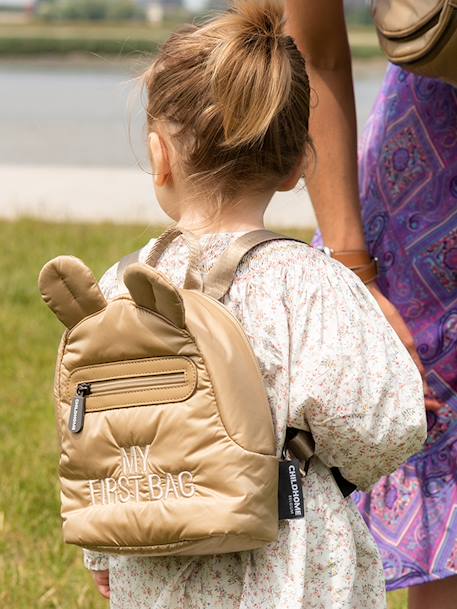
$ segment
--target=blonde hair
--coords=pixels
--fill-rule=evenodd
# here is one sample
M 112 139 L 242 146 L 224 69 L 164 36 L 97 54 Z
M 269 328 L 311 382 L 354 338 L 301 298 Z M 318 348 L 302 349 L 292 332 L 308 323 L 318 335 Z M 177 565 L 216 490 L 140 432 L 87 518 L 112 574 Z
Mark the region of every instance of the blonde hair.
M 283 11 L 279 2 L 272 0 L 236 0 L 229 11 L 198 26 L 187 26 L 172 34 L 144 78 L 147 94 L 148 129 L 152 130 L 157 119 L 174 124 L 173 136 L 184 173 L 189 180 L 206 192 L 217 193 L 221 201 L 234 199 L 239 192 L 275 189 L 288 177 L 304 155 L 311 142 L 308 132 L 310 89 L 304 61 L 292 38 L 283 33 Z

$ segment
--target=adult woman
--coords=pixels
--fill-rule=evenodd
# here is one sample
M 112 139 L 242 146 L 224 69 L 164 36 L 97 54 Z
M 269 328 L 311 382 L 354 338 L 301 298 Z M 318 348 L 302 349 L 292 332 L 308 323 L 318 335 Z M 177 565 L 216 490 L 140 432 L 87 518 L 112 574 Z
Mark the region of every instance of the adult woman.
M 317 166 L 308 183 L 325 245 L 336 251 L 367 249 L 381 261 L 378 282 L 371 282 L 368 287 L 416 361 L 424 377 L 425 402 L 429 412 L 429 435 L 425 450 L 376 486 L 370 495 L 358 497 L 359 505 L 382 551 L 388 589 L 409 587 L 409 609 L 452 609 L 457 597 L 457 525 L 455 516 L 457 501 L 457 369 L 455 362 L 457 303 L 457 215 L 454 211 L 457 195 L 457 91 L 451 86 L 410 74 L 391 65 L 368 127 L 360 158 L 361 178 L 361 207 L 357 185 L 355 114 L 349 51 L 342 2 L 338 0 L 310 3 L 288 0 L 289 28 L 306 58 L 311 84 L 319 97 L 310 128 L 318 153 Z

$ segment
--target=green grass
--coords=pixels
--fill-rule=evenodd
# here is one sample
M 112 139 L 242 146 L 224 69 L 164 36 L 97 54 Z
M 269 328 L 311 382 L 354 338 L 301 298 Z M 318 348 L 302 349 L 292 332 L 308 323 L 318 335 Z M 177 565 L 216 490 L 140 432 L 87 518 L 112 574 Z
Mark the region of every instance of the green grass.
M 47 55 L 51 54 L 64 55 L 71 53 L 116 55 L 125 56 L 136 52 L 147 53 L 154 53 L 158 47 L 182 22 L 177 19 L 166 21 L 159 25 L 135 23 L 50 23 L 30 22 L 19 24 L 0 24 L 0 56 Z M 353 57 L 361 59 L 376 57 L 381 55 L 374 28 L 352 28 L 350 34 Z
M 14 223 L 0 222 L 2 295 L 0 302 L 0 323 L 1 333 L 0 350 L 1 372 L 0 395 L 0 489 L 0 607 L 7 609 L 73 609 L 77 608 L 96 609 L 106 606 L 97 596 L 85 571 L 81 566 L 80 550 L 62 545 L 60 530 L 58 491 L 56 474 L 57 446 L 51 392 L 51 382 L 57 345 L 62 329 L 39 297 L 36 285 L 39 270 L 47 260 L 61 253 L 72 253 L 84 259 L 98 276 L 122 254 L 136 249 L 151 236 L 157 234 L 157 230 L 146 231 L 140 227 L 57 225 L 29 221 Z
M 36 23 L 14 24 L 0 24 L 0 56 L 38 55 L 48 54 L 63 55 L 71 53 L 92 54 L 103 54 L 125 56 L 137 52 L 155 52 L 160 44 L 164 42 L 168 36 L 180 23 L 179 21 L 168 21 L 158 25 L 148 25 L 135 23 L 121 24 L 87 23 L 55 24 Z
M 0 389 L 0 500 L 0 607 L 6 609 L 101 609 L 108 606 L 97 594 L 88 574 L 82 566 L 80 550 L 63 544 L 61 539 L 57 477 L 58 456 L 51 387 L 56 351 L 62 328 L 41 300 L 36 285 L 38 273 L 45 262 L 56 255 L 67 253 L 79 256 L 92 268 L 97 276 L 121 256 L 137 248 L 160 231 L 157 227 L 146 228 L 134 226 L 49 224 L 28 219 L 15 222 L 0 222 L 0 242 L 2 246 L 0 257 L 1 294 L 0 303 L 0 363 L 1 376 Z M 407 609 L 401 595 L 392 598 L 391 609 Z M 291 231 L 293 235 L 310 239 L 308 234 Z
M 407 609 L 407 591 L 400 591 L 398 592 L 392 593 L 388 595 L 388 609 Z
M 352 52 L 352 56 L 356 59 L 367 59 L 379 57 L 383 57 L 375 30 L 375 28 L 370 26 L 371 27 L 353 27 L 349 29 L 349 40 Z

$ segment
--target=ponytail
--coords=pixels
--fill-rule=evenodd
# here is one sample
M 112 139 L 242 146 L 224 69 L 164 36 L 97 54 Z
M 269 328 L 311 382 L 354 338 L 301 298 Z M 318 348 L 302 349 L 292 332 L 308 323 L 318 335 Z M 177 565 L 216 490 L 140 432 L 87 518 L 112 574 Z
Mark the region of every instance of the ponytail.
M 207 72 L 211 87 L 211 92 L 221 114 L 226 147 L 233 147 L 255 144 L 263 138 L 270 127 L 274 119 L 287 103 L 291 88 L 292 70 L 282 31 L 282 12 L 277 2 L 270 1 L 263 3 L 237 1 L 233 10 L 219 19 L 218 28 L 227 33 L 214 48 L 208 58 Z

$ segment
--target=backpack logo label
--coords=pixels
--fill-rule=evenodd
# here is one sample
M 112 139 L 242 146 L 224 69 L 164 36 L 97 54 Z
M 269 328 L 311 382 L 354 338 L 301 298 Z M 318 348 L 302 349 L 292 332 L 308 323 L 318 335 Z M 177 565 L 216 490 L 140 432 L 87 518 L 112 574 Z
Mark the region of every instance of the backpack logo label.
M 282 461 L 279 465 L 279 495 L 278 499 L 279 505 L 279 519 L 292 519 L 304 517 L 304 503 L 299 461 L 294 459 L 290 461 Z
M 150 445 L 142 447 L 138 446 L 132 446 L 128 449 L 120 448 L 121 465 L 122 473 L 118 478 L 111 477 L 97 480 L 88 480 L 89 491 L 92 505 L 103 505 L 119 503 L 166 500 L 171 497 L 178 498 L 190 498 L 196 494 L 192 473 L 188 471 L 182 471 L 174 474 L 167 472 L 153 473 L 154 468 L 150 466 L 149 459 Z

